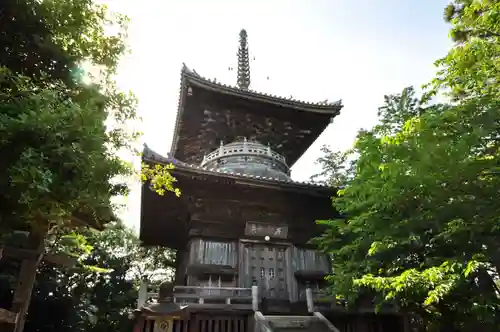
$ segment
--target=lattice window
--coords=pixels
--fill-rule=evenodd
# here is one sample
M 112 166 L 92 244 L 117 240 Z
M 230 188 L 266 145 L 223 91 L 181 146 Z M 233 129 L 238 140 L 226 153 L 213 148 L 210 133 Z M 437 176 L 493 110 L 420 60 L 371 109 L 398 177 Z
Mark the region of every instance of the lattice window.
M 269 268 L 269 279 L 271 280 L 275 278 L 275 273 L 274 268 Z
M 206 264 L 229 265 L 234 265 L 236 261 L 236 251 L 233 243 L 220 242 L 210 241 L 203 241 L 203 254 L 201 263 Z

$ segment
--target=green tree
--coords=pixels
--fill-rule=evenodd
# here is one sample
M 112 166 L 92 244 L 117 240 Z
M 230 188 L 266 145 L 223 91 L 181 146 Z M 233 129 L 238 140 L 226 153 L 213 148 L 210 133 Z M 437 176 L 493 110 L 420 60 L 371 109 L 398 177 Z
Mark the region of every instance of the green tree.
M 133 327 L 128 315 L 136 306 L 139 282 L 145 277 L 153 284 L 170 278 L 173 272 L 171 268 L 174 264 L 174 255 L 172 251 L 156 247 L 148 248 L 142 247 L 138 238 L 131 230 L 120 223 L 109 223 L 102 232 L 89 229 L 82 229 L 78 231 L 80 241 L 92 251 L 75 252 L 70 240 L 76 240 L 75 236 L 67 237 L 68 230 L 60 229 L 47 238 L 48 251 L 52 253 L 63 252 L 78 256 L 78 263 L 72 267 L 66 267 L 44 262 L 40 266 L 26 324 L 25 331 L 63 332 L 68 331 L 84 332 L 91 331 L 132 331 Z M 7 283 L 13 274 L 3 269 L 0 275 L 0 290 L 11 290 L 14 285 Z M 4 294 L 0 299 L 0 303 L 9 302 L 9 296 Z M 87 266 L 99 267 L 90 270 Z
M 5 0 L 0 9 L 0 31 L 0 141 L 0 172 L 4 175 L 0 181 L 0 232 L 4 235 L 15 229 L 27 230 L 38 236 L 31 246 L 41 253 L 43 249 L 44 235 L 48 230 L 55 232 L 54 225 L 63 229 L 81 224 L 99 227 L 114 219 L 111 196 L 127 194 L 127 187 L 116 180 L 133 175 L 132 168 L 116 155 L 122 149 L 132 149 L 137 133 L 128 131 L 127 123 L 136 120 L 134 96 L 118 90 L 113 79 L 120 57 L 125 52 L 126 20 L 124 16 L 111 14 L 106 7 L 91 0 Z M 168 166 L 147 174 L 145 179 L 155 182 L 158 193 L 175 190 Z M 87 84 L 84 68 L 96 73 Z M 118 28 L 116 34 L 110 34 L 106 29 L 110 24 Z M 32 281 L 22 281 L 26 285 Z
M 131 310 L 135 309 L 138 296 L 138 290 L 139 282 L 145 278 L 152 284 L 172 278 L 175 256 L 173 251 L 158 247 L 143 247 L 137 237 L 130 229 L 119 223 L 108 224 L 105 230 L 101 232 L 89 231 L 87 236 L 89 243 L 93 248 L 92 252 L 87 256 L 84 262 L 87 265 L 96 266 L 108 269 L 106 273 L 98 271 L 91 271 L 85 272 L 84 277 L 80 274 L 77 287 L 81 305 L 75 308 L 80 312 L 79 317 L 85 317 L 85 331 L 103 332 L 112 331 L 130 331 L 134 328 L 128 317 Z M 90 315 L 86 314 L 90 310 Z
M 433 88 L 432 93 L 444 88 L 456 99 L 463 99 L 481 97 L 485 95 L 498 97 L 500 93 L 498 78 L 500 74 L 497 60 L 500 49 L 500 27 L 498 23 L 500 19 L 500 2 L 496 0 L 479 1 L 475 0 L 456 0 L 446 7 L 444 15 L 445 20 L 451 24 L 451 35 L 456 44 L 445 57 L 437 61 L 436 65 L 441 68 L 436 78 L 432 83 Z
M 130 176 L 132 169 L 115 155 L 117 151 L 124 148 L 130 148 L 137 135 L 126 130 L 126 123 L 136 118 L 134 97 L 117 90 L 112 78 L 120 57 L 125 51 L 124 42 L 127 21 L 125 17 L 108 13 L 105 6 L 95 4 L 92 0 L 63 1 L 59 0 L 42 1 L 26 0 L 22 1 L 8 0 L 2 9 L 2 19 L 6 28 L 1 35 L 2 45 L 7 45 L 0 53 L 0 65 L 5 66 L 0 72 L 1 91 L 0 149 L 3 153 L 0 169 L 6 176 L 0 182 L 0 192 L 3 209 L 0 225 L 4 226 L 29 220 L 56 222 L 60 220 L 83 219 L 96 225 L 111 219 L 109 196 L 126 193 L 125 186 L 112 184 L 111 180 L 120 176 Z M 77 73 L 84 64 L 99 69 L 100 77 L 89 85 L 82 84 Z M 162 169 L 153 174 L 148 173 L 150 178 L 159 177 L 160 189 L 174 190 L 168 169 Z M 111 24 L 120 27 L 116 35 L 105 34 L 105 26 Z M 104 122 L 111 119 L 113 123 L 110 130 Z
M 334 151 L 330 146 L 324 145 L 321 149 L 322 155 L 317 159 L 316 163 L 321 166 L 322 170 L 320 173 L 311 176 L 311 181 L 316 181 L 337 188 L 341 188 L 347 183 L 349 178 L 352 173 L 352 165 L 350 165 L 348 159 L 349 155 L 349 151 L 345 152 Z
M 346 297 L 351 304 L 361 295 L 371 292 L 378 303 L 390 302 L 420 314 L 426 321 L 428 330 L 441 331 L 496 330 L 500 327 L 499 307 L 499 292 L 496 283 L 500 269 L 498 248 L 500 204 L 497 198 L 499 188 L 500 126 L 498 68 L 499 5 L 497 1 L 457 1 L 447 11 L 457 43 L 447 56 L 437 62 L 441 69 L 422 102 L 414 102 L 411 94 L 405 93 L 387 98 L 382 110 L 380 123 L 373 129 L 359 134 L 353 150 L 355 162 L 354 172 L 335 202 L 335 207 L 346 217 L 342 220 L 323 221 L 330 228 L 318 241 L 320 246 L 334 257 L 334 274 L 330 277 L 335 292 Z M 433 95 L 444 90 L 454 100 L 452 105 L 427 105 L 426 101 Z
M 384 105 L 378 108 L 378 114 L 380 122 L 377 126 L 377 132 L 390 134 L 402 129 L 407 120 L 419 115 L 423 112 L 419 99 L 415 95 L 415 91 L 413 87 L 406 87 L 400 94 L 384 96 Z M 312 181 L 320 181 L 333 187 L 340 188 L 345 186 L 355 173 L 355 165 L 356 155 L 353 150 L 341 151 L 336 151 L 326 145 L 321 148 L 322 155 L 316 161 L 322 168 L 321 172 L 310 177 Z

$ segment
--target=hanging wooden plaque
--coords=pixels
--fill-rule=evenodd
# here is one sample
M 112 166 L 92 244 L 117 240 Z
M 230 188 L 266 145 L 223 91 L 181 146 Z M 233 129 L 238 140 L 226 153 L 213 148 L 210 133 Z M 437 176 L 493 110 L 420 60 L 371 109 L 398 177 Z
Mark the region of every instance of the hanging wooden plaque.
M 268 236 L 271 238 L 287 239 L 288 235 L 288 225 L 282 225 L 270 224 L 255 222 L 246 222 L 245 235 L 250 236 L 254 236 L 263 237 Z

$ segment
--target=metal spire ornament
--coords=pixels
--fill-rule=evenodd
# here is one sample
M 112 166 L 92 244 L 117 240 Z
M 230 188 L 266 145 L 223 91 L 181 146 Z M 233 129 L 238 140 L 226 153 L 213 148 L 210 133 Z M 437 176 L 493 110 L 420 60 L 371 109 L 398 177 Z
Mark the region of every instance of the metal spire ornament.
M 239 39 L 238 60 L 237 85 L 240 89 L 244 90 L 248 90 L 250 83 L 250 72 L 249 55 L 247 39 L 247 33 L 245 29 L 242 29 L 239 35 L 240 39 Z

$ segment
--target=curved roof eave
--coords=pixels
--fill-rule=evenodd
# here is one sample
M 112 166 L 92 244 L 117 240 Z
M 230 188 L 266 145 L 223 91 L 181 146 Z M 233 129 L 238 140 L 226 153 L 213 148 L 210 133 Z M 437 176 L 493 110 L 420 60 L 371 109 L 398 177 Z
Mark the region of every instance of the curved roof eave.
M 183 68 L 181 74 L 182 79 L 187 79 L 192 83 L 210 90 L 240 97 L 278 105 L 303 111 L 335 116 L 339 114 L 343 106 L 341 99 L 334 102 L 307 102 L 289 97 L 289 98 L 263 93 L 251 90 L 244 90 L 237 87 L 217 82 L 204 77 L 189 69 L 187 66 L 183 65 Z
M 172 163 L 178 171 L 185 171 L 208 175 L 221 176 L 235 179 L 237 181 L 250 181 L 255 184 L 256 181 L 274 185 L 283 185 L 291 187 L 297 187 L 323 190 L 328 191 L 333 191 L 337 189 L 324 184 L 307 181 L 301 181 L 287 180 L 276 178 L 258 176 L 247 174 L 224 171 L 185 163 L 169 156 L 167 157 L 161 155 L 151 149 L 145 144 L 142 156 L 142 160 L 147 162 L 163 164 L 167 164 Z

